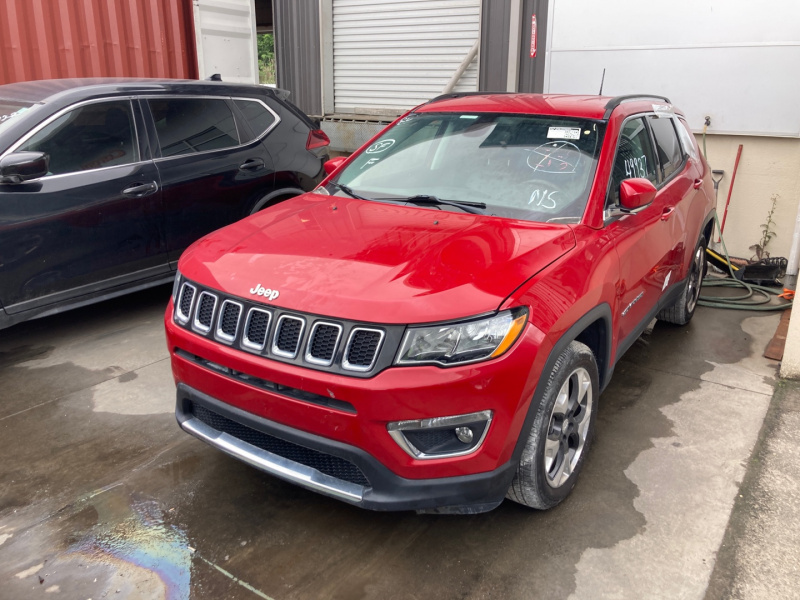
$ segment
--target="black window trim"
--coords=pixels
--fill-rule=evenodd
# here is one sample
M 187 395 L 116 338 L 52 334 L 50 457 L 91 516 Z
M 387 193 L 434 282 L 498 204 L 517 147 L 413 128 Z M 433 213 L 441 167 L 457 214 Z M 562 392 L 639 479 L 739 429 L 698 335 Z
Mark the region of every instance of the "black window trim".
M 247 101 L 260 103 L 269 112 L 273 115 L 274 120 L 267 129 L 260 134 L 257 134 L 246 120 L 241 110 L 237 108 L 241 114 L 241 118 L 245 121 L 247 126 L 253 131 L 254 137 L 244 144 L 249 144 L 257 141 L 261 141 L 274 130 L 281 121 L 280 116 L 262 100 L 260 99 L 249 97 L 231 97 L 235 107 L 235 101 Z
M 156 139 L 152 142 L 157 149 L 158 156 L 153 156 L 156 163 L 170 160 L 181 159 L 192 156 L 196 156 L 218 152 L 228 152 L 243 148 L 261 139 L 261 137 L 242 142 L 242 135 L 235 105 L 232 101 L 238 99 L 256 100 L 251 98 L 235 98 L 225 95 L 191 95 L 169 94 L 149 94 L 137 96 L 147 108 L 147 117 L 153 125 L 153 130 Z M 161 155 L 161 146 L 154 128 L 155 123 L 149 105 L 150 99 L 176 99 L 183 100 L 206 99 L 223 100 L 231 113 L 236 129 L 239 141 L 237 145 L 214 149 L 188 154 L 180 154 L 166 157 Z M 264 136 L 280 123 L 280 117 L 272 110 L 262 102 L 275 117 L 274 125 L 265 132 Z
M 133 102 L 137 96 L 126 95 L 122 96 L 108 96 L 80 101 L 63 108 L 41 122 L 27 132 L 1 155 L 0 159 L 14 153 L 21 146 L 40 131 L 61 117 L 66 113 L 86 105 L 124 100 L 128 101 L 133 123 L 133 135 L 139 159 L 133 162 L 96 168 L 51 175 L 47 175 L 41 178 L 33 179 L 27 182 L 35 182 L 45 179 L 50 179 L 72 176 L 79 173 L 87 173 L 138 165 L 151 161 L 142 157 L 141 139 L 136 117 L 136 111 Z

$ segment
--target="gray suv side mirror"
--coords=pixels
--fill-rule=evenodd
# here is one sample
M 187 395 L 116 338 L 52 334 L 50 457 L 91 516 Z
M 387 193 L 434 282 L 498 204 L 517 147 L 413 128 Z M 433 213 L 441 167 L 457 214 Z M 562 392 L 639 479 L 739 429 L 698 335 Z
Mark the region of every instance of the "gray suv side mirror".
M 41 152 L 34 152 L 25 151 L 10 154 L 0 159 L 0 183 L 20 183 L 45 176 L 48 172 L 49 166 L 49 155 Z

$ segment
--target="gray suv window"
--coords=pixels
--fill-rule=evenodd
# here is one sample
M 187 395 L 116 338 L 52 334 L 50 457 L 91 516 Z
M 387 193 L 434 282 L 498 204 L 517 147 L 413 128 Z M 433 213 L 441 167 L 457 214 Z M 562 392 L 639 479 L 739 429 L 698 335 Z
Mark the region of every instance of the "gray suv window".
M 63 174 L 139 162 L 139 153 L 135 138 L 135 129 L 129 101 L 123 100 L 88 104 L 71 110 L 44 127 L 19 147 L 16 151 L 33 151 L 47 153 L 50 158 L 48 175 Z
M 651 115 L 649 121 L 655 137 L 657 150 L 659 158 L 663 171 L 663 178 L 667 179 L 678 169 L 683 161 L 683 156 L 674 126 L 672 118 L 665 118 Z
M 254 134 L 255 138 L 261 137 L 272 125 L 276 120 L 274 115 L 260 102 L 256 100 L 237 99 L 233 101 L 243 114 Z
M 204 98 L 182 99 L 171 98 L 167 99 L 149 99 L 148 103 L 154 119 L 162 156 L 167 157 L 227 148 L 239 145 L 239 140 L 232 112 L 224 99 L 208 99 Z

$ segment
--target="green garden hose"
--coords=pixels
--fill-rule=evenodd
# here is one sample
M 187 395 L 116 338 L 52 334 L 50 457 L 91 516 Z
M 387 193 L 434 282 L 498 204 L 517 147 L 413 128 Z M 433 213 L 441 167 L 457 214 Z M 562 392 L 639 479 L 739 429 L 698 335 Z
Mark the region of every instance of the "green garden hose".
M 792 302 L 788 301 L 780 304 L 770 304 L 773 298 L 779 296 L 783 293 L 772 288 L 748 283 L 735 278 L 730 262 L 730 258 L 720 230 L 720 239 L 728 266 L 730 277 L 707 277 L 703 279 L 702 287 L 710 287 L 741 288 L 746 291 L 742 295 L 721 297 L 700 295 L 698 301 L 699 305 L 716 308 L 740 310 L 767 311 L 782 310 L 792 307 Z M 715 213 L 716 228 L 720 229 L 719 221 Z

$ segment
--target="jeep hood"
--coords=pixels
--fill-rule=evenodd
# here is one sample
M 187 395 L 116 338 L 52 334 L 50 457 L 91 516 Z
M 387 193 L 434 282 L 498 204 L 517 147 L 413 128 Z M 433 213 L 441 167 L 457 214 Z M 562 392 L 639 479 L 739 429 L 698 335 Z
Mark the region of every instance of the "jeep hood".
M 184 253 L 178 266 L 182 274 L 195 282 L 239 297 L 284 308 L 345 319 L 390 324 L 433 322 L 467 317 L 496 310 L 509 295 L 526 280 L 575 246 L 574 234 L 569 226 L 537 223 L 348 198 L 304 194 L 201 238 Z M 280 292 L 273 301 L 250 292 L 259 286 Z

